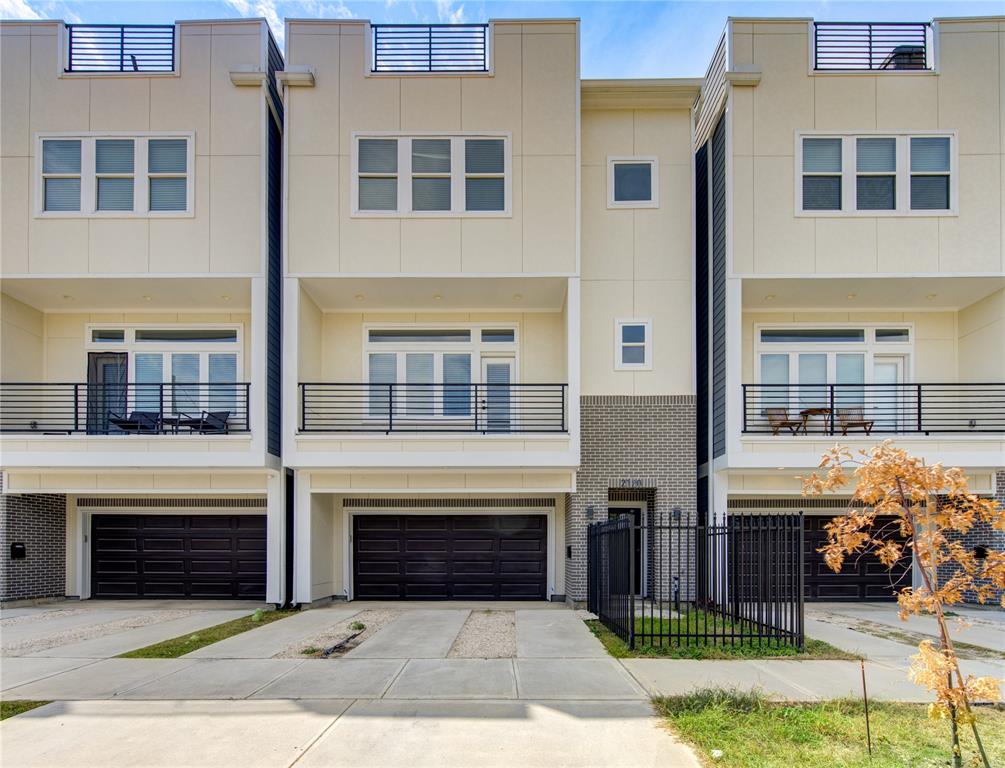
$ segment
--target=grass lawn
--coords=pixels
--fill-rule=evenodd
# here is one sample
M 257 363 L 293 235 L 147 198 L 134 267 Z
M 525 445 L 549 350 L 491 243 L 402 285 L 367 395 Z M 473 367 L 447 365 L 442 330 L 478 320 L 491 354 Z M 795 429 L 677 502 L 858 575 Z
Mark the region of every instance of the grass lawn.
M 254 614 L 207 628 L 192 634 L 171 639 L 152 645 L 121 654 L 118 658 L 176 658 L 206 646 L 298 613 L 296 610 L 284 610 L 266 611 L 258 610 Z
M 0 721 L 44 705 L 50 703 L 49 701 L 23 700 L 0 701 Z
M 691 612 L 686 619 L 636 619 L 636 649 L 632 649 L 598 620 L 586 621 L 589 628 L 600 640 L 610 655 L 616 658 L 640 657 L 645 658 L 704 659 L 729 659 L 789 657 L 803 659 L 858 659 L 856 655 L 848 653 L 825 642 L 807 638 L 801 650 L 775 641 L 737 640 L 735 644 L 711 644 L 669 645 L 666 638 L 660 646 L 659 639 L 645 638 L 638 636 L 643 633 L 661 632 L 675 634 L 678 630 L 678 623 L 689 620 L 694 628 L 699 626 L 699 612 Z M 716 619 L 719 625 L 727 624 L 721 619 Z M 709 627 L 713 621 L 709 618 Z
M 770 703 L 758 694 L 705 689 L 686 696 L 655 699 L 654 704 L 674 731 L 693 746 L 706 765 L 727 768 L 857 768 L 933 768 L 951 765 L 949 722 L 928 719 L 927 705 L 869 702 L 873 753 L 870 759 L 867 749 L 863 708 L 861 701 L 844 700 L 798 705 Z M 976 710 L 978 728 L 992 766 L 1005 766 L 1005 710 L 982 707 Z M 977 766 L 975 744 L 969 728 L 961 729 L 964 767 Z

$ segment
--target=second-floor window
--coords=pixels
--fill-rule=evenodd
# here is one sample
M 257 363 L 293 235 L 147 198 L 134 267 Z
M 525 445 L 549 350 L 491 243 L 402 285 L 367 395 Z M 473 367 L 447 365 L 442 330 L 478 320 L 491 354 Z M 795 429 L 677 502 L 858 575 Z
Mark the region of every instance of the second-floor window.
M 508 215 L 511 179 L 508 137 L 477 136 L 358 136 L 354 141 L 353 215 L 428 216 L 479 216 Z
M 652 324 L 650 320 L 631 319 L 615 320 L 615 370 L 652 370 Z
M 168 216 L 189 215 L 193 212 L 192 136 L 110 136 L 94 135 L 69 137 L 44 135 L 39 138 L 40 171 L 39 175 L 38 214 L 61 216 Z
M 608 157 L 608 208 L 651 208 L 658 207 L 658 168 L 657 159 L 652 157 Z
M 933 134 L 917 135 L 895 133 L 885 134 L 864 135 L 797 135 L 797 163 L 796 212 L 802 215 L 954 215 L 956 210 L 954 136 Z

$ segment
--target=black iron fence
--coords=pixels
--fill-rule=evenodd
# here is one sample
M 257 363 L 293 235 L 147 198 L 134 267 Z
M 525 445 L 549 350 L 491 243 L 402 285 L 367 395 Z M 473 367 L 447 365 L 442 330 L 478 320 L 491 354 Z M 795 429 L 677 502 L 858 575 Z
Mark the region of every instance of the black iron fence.
M 819 71 L 832 70 L 927 70 L 932 68 L 931 52 L 931 25 L 927 23 L 897 22 L 870 23 L 865 22 L 814 22 L 814 68 Z
M 175 434 L 225 434 L 249 432 L 249 383 L 86 384 L 82 383 L 0 383 L 0 432 L 39 434 L 131 434 L 152 435 Z
M 373 38 L 372 72 L 488 72 L 488 24 L 431 25 L 413 24 L 372 24 Z
M 677 522 L 663 512 L 648 511 L 637 521 L 628 516 L 588 526 L 588 608 L 631 648 L 641 646 L 673 648 L 682 646 L 737 645 L 802 647 L 804 641 L 803 586 L 803 515 L 732 515 L 720 526 Z
M 836 435 L 858 435 L 1005 432 L 1005 383 L 986 384 L 743 384 L 743 433 L 788 435 L 811 434 Z
M 566 431 L 566 384 L 494 384 L 300 383 L 300 432 L 361 432 L 394 433 L 451 432 L 474 433 L 561 433 Z
M 68 54 L 66 72 L 172 72 L 175 68 L 175 29 L 173 25 L 154 25 L 68 24 Z

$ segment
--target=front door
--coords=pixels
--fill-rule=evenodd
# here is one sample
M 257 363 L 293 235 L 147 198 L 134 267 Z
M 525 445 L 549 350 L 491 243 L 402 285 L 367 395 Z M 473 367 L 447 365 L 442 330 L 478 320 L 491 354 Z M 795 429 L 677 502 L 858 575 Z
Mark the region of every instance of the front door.
M 895 432 L 904 428 L 908 420 L 906 405 L 900 385 L 904 383 L 905 357 L 896 355 L 875 355 L 874 360 L 873 382 L 879 386 L 873 387 L 874 393 L 873 398 L 874 430 L 878 432 Z
M 109 414 L 115 414 L 124 418 L 128 416 L 127 385 L 128 353 L 108 352 L 90 352 L 88 356 L 86 409 L 88 434 L 107 434 L 111 431 L 118 431 L 109 424 Z
M 480 402 L 481 429 L 488 431 L 505 432 L 511 431 L 513 427 L 513 417 L 512 413 L 513 399 L 514 360 L 510 358 L 482 358 L 482 380 Z
M 633 588 L 636 595 L 644 596 L 642 573 L 647 571 L 645 540 L 645 533 L 642 523 L 642 506 L 632 507 L 608 507 L 608 520 L 616 520 L 623 516 L 627 516 L 631 519 L 633 527 L 633 554 L 635 566 L 633 570 Z

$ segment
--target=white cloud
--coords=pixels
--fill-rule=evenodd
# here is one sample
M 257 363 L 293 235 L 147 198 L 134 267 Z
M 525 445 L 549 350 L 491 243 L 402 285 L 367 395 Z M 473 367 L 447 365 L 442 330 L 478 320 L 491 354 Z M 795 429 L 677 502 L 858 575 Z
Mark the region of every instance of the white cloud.
M 27 20 L 38 19 L 42 17 L 24 0 L 0 0 L 0 18 L 5 19 Z
M 455 8 L 452 0 L 436 0 L 437 13 L 440 23 L 459 24 L 464 22 L 465 18 L 464 4 L 459 5 Z
M 345 4 L 343 0 L 336 0 L 336 2 L 321 2 L 317 0 L 305 0 L 299 4 L 305 13 L 300 14 L 307 17 L 351 19 L 356 16 Z
M 284 23 L 277 10 L 275 0 L 256 0 L 252 3 L 247 0 L 226 0 L 227 5 L 231 6 L 241 17 L 261 17 L 266 19 L 280 47 L 283 47 L 285 30 Z

